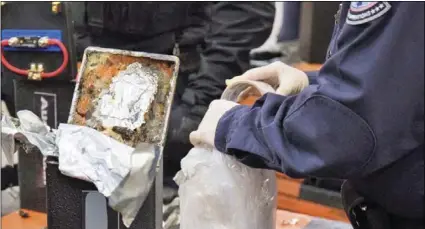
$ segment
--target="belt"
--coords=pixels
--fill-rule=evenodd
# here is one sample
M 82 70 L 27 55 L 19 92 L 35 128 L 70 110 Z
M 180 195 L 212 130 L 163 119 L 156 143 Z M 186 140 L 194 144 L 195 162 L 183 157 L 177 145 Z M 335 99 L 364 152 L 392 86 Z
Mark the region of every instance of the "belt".
M 411 219 L 408 219 L 390 214 L 384 209 L 378 205 L 367 200 L 362 196 L 356 192 L 349 181 L 345 181 L 342 186 L 341 191 L 344 209 L 354 229 L 424 229 L 423 219 L 419 219 L 415 220 Z

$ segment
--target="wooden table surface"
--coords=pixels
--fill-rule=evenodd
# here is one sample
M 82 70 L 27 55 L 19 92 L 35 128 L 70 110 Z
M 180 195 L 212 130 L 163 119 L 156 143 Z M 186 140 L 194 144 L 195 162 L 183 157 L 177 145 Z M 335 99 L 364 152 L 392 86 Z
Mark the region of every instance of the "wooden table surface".
M 47 216 L 46 214 L 30 211 L 24 211 L 29 214 L 29 218 L 23 218 L 19 216 L 19 212 L 15 212 L 8 215 L 2 217 L 2 221 L 1 226 L 2 229 L 43 229 L 47 227 Z M 276 216 L 276 229 L 303 229 L 313 219 L 310 216 L 301 214 L 294 213 L 282 210 L 278 210 Z
M 43 213 L 35 212 L 34 211 L 24 210 L 28 215 L 28 217 L 26 218 L 21 217 L 18 212 L 14 212 L 8 215 L 2 217 L 1 222 L 1 228 L 4 229 L 42 229 L 47 228 L 47 215 Z
M 301 70 L 306 72 L 311 71 L 316 71 L 320 70 L 320 69 L 322 65 L 323 64 L 319 64 L 309 63 L 302 62 L 292 65 L 294 67 Z

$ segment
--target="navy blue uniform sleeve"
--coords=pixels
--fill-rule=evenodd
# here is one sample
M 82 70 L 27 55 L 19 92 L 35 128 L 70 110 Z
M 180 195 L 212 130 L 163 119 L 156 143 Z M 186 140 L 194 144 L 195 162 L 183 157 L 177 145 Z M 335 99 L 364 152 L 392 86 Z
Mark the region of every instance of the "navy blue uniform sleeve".
M 311 85 L 315 85 L 319 83 L 317 81 L 318 71 L 308 71 L 310 72 L 305 72 L 309 80 L 309 84 Z
M 331 55 L 318 73 L 318 85 L 311 85 L 297 95 L 287 97 L 274 94 L 266 94 L 251 107 L 245 106 L 238 106 L 229 111 L 220 119 L 215 136 L 215 143 L 217 150 L 234 155 L 241 161 L 253 167 L 270 168 L 283 172 L 293 177 L 317 176 L 347 179 L 363 177 L 398 160 L 423 144 L 424 130 L 424 2 L 392 2 L 391 10 L 380 17 L 364 24 L 356 25 L 341 23 L 331 43 Z M 345 9 L 342 13 L 342 18 L 346 17 L 349 3 L 345 3 Z

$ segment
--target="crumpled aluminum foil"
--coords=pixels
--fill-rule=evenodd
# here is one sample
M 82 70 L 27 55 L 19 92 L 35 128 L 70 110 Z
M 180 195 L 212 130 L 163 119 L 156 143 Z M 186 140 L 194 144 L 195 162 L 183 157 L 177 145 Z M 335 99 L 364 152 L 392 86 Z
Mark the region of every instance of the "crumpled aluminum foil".
M 58 147 L 59 155 L 59 169 L 63 175 L 77 178 L 94 183 L 100 193 L 104 194 L 108 198 L 121 182 L 129 173 L 131 165 L 131 155 L 134 149 L 111 138 L 89 127 L 66 124 L 60 124 L 58 128 L 55 142 Z
M 99 97 L 93 116 L 95 119 L 100 121 L 104 127 L 115 127 L 113 126 L 124 127 L 133 130 L 145 123 L 144 115 L 147 113 L 156 93 L 158 81 L 157 77 L 152 73 L 143 68 L 141 64 L 136 62 L 127 66 L 126 70 L 119 72 L 110 85 L 109 89 L 102 91 Z
M 6 155 L 12 155 L 16 151 L 14 141 L 16 139 L 28 145 L 35 145 L 44 156 L 55 156 L 59 158 L 59 170 L 65 175 L 94 183 L 100 193 L 109 198 L 109 206 L 122 214 L 123 222 L 126 227 L 130 226 L 148 194 L 156 175 L 156 167 L 161 152 L 156 145 L 144 143 L 132 148 L 88 127 L 66 124 L 60 124 L 57 130 L 51 130 L 35 114 L 30 111 L 25 110 L 17 112 L 18 122 L 7 116 L 2 116 L 2 149 Z
M 155 181 L 157 165 L 160 159 L 160 148 L 156 145 L 145 143 L 139 143 L 136 147 L 131 155 L 131 169 L 129 174 L 126 178 L 111 194 L 109 198 L 109 205 L 114 209 L 121 213 L 123 217 L 122 218 L 124 224 L 127 228 L 131 225 L 143 203 L 148 195 L 154 180 Z
M 35 114 L 30 111 L 26 110 L 22 110 L 17 112 L 18 119 L 14 119 L 6 115 L 2 115 L 1 125 L 1 148 L 7 159 L 9 164 L 12 163 L 13 165 L 13 154 L 16 152 L 15 139 L 25 144 L 32 145 L 40 149 L 44 156 L 57 156 L 57 148 L 55 144 L 55 135 L 54 131 L 50 133 L 50 128 L 41 121 Z
M 5 115 L 2 115 L 1 124 L 1 145 L 2 153 L 4 154 L 7 161 L 7 164 L 13 166 L 13 155 L 15 152 L 15 144 L 14 135 L 16 132 L 17 127 L 15 125 L 9 116 Z

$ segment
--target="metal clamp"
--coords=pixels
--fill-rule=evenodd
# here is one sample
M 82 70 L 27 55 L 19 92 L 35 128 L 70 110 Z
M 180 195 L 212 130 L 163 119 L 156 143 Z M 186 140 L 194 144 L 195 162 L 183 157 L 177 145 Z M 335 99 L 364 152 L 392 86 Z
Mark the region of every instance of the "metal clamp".
M 40 64 L 31 63 L 30 65 L 30 69 L 28 71 L 28 79 L 32 80 L 36 80 L 39 81 L 43 78 L 41 76 L 44 71 L 44 67 L 43 64 L 39 63 Z
M 38 44 L 39 47 L 43 47 L 43 48 L 47 46 L 48 46 L 49 38 L 47 37 L 41 37 L 40 39 L 39 37 Z
M 51 11 L 55 14 L 59 14 L 61 11 L 61 2 L 57 1 L 53 1 L 55 2 L 52 2 L 52 6 Z
M 27 37 L 12 37 L 8 39 L 8 46 L 12 47 L 16 47 L 35 48 L 42 48 L 47 47 L 49 43 L 49 38 L 47 37 L 43 37 L 29 36 Z

